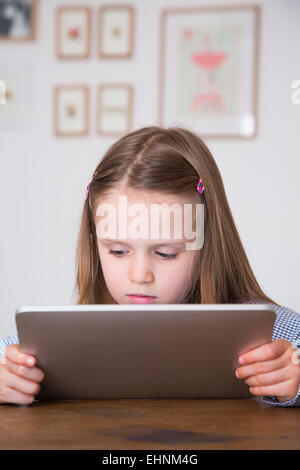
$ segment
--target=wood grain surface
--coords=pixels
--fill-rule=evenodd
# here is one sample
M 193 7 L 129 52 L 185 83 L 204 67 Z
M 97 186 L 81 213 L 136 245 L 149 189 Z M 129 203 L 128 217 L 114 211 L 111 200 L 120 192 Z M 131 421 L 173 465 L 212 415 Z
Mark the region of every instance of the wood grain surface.
M 300 408 L 284 407 L 276 407 L 263 403 L 257 396 L 249 399 L 127 399 L 64 401 L 35 401 L 30 406 L 22 405 L 4 404 L 0 405 L 0 449 L 133 449 L 300 449 Z

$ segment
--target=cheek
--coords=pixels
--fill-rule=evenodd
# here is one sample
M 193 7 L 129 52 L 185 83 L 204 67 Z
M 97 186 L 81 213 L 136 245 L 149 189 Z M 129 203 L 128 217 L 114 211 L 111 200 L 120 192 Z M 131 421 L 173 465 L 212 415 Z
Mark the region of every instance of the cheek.
M 121 266 L 114 261 L 116 260 L 110 259 L 114 257 L 113 256 L 105 254 L 101 257 L 102 271 L 106 286 L 111 295 L 117 303 L 121 303 L 120 296 L 120 292 L 122 292 L 124 287 L 124 280 L 127 278 L 123 271 Z
M 186 252 L 182 257 L 179 263 L 169 263 L 167 267 L 162 267 L 159 271 L 159 279 L 160 285 L 165 286 L 168 292 L 182 292 L 183 289 L 188 288 L 190 283 L 189 276 L 192 264 L 193 258 Z
M 178 270 L 179 276 L 179 280 L 182 288 L 187 289 L 189 289 L 190 286 L 193 279 L 192 279 L 194 268 L 194 264 L 196 260 L 194 250 L 193 252 L 187 251 L 186 253 L 185 251 L 185 256 L 183 262 L 181 266 Z
M 173 293 L 177 293 L 181 292 L 185 288 L 186 280 L 184 273 L 183 273 L 178 270 L 173 270 L 166 276 L 160 276 L 159 280 L 159 284 L 164 287 L 166 292 Z
M 125 263 L 120 263 L 120 260 L 114 259 L 113 255 L 108 254 L 100 251 L 100 260 L 104 277 L 106 282 L 108 286 L 115 285 L 119 283 L 119 279 L 124 279 L 124 273 Z

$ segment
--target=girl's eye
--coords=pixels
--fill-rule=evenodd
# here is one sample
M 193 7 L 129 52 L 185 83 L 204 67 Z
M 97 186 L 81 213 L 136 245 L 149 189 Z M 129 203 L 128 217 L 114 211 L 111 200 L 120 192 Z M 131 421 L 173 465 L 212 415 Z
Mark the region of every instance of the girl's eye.
M 158 252 L 155 253 L 158 253 L 161 257 L 166 258 L 176 258 L 176 254 L 166 254 Z
M 168 254 L 157 252 L 155 253 L 159 254 L 162 258 L 176 258 L 177 255 L 175 254 Z M 123 252 L 127 250 L 109 250 L 109 254 L 112 254 L 116 256 L 117 257 L 121 257 L 122 255 L 118 254 Z
M 121 252 L 126 250 L 109 250 L 109 254 L 112 254 L 118 257 L 120 257 L 120 255 L 116 253 L 123 253 Z

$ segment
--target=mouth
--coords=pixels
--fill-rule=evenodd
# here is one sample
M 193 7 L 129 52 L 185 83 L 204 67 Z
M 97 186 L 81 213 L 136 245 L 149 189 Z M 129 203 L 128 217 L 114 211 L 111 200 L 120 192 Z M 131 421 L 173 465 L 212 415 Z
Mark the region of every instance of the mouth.
M 148 295 L 140 294 L 129 294 L 128 296 L 133 303 L 137 303 L 141 304 L 148 303 L 153 303 L 157 297 Z

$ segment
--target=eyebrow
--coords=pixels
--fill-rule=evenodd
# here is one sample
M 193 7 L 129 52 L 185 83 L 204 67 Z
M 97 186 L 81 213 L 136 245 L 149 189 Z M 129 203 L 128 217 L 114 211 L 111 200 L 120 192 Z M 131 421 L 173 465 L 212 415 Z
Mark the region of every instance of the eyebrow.
M 153 247 L 162 246 L 173 245 L 180 246 L 185 245 L 185 242 L 168 242 L 168 240 L 164 240 L 160 242 L 152 245 Z M 125 240 L 106 239 L 101 239 L 100 237 L 100 241 L 108 242 L 113 243 L 117 243 L 124 244 L 130 246 L 129 243 Z

